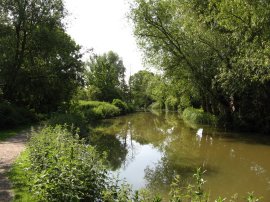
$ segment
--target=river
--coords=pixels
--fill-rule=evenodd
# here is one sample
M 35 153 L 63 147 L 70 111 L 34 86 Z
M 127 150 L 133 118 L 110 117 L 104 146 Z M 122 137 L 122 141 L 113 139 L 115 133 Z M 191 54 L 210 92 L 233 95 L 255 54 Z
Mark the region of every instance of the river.
M 119 174 L 119 179 L 124 179 L 136 189 L 146 187 L 155 192 L 165 195 L 169 192 L 169 188 L 175 174 L 179 174 L 184 184 L 191 182 L 193 174 L 199 166 L 206 171 L 203 178 L 207 181 L 204 186 L 204 190 L 210 193 L 211 199 L 221 196 L 229 198 L 237 192 L 240 200 L 247 196 L 247 192 L 254 192 L 256 196 L 263 196 L 263 201 L 270 201 L 270 137 L 252 134 L 246 134 L 232 133 L 222 130 L 205 126 L 194 125 L 185 123 L 179 118 L 177 113 L 160 113 L 140 112 L 104 121 L 95 128 L 96 134 L 91 136 L 91 144 L 95 145 L 100 152 L 106 151 L 112 172 Z

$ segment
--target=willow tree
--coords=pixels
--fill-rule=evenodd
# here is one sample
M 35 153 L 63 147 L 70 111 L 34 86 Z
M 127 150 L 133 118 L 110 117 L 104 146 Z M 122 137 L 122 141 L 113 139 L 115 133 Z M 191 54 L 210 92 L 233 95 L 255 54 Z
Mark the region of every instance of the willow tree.
M 258 123 L 255 128 L 267 125 L 269 130 L 269 119 L 267 114 L 270 110 L 267 101 L 269 93 L 269 40 L 267 36 L 269 36 L 269 3 L 266 1 L 254 1 L 246 0 L 240 1 L 234 0 L 229 2 L 225 0 L 209 0 L 205 1 L 195 0 L 190 1 L 180 0 L 135 0 L 131 8 L 130 17 L 134 24 L 134 33 L 137 38 L 138 43 L 143 50 L 148 61 L 157 66 L 161 67 L 168 76 L 173 77 L 190 84 L 198 90 L 202 102 L 202 106 L 205 110 L 224 117 L 226 121 L 244 126 L 253 125 L 254 121 Z M 251 97 L 246 95 L 250 93 Z

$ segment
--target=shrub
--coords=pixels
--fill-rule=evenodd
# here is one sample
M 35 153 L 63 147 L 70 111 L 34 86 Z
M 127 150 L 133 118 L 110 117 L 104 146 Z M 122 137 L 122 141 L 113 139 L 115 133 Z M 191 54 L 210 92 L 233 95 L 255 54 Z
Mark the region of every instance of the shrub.
M 190 107 L 191 106 L 191 102 L 190 97 L 186 95 L 183 95 L 180 97 L 180 101 L 178 107 L 178 111 L 182 112 L 180 111 L 182 111 L 186 108 Z
M 93 108 L 93 111 L 96 117 L 97 118 L 101 119 L 104 118 L 108 118 L 116 116 L 120 114 L 120 109 L 117 107 L 108 103 L 103 103 L 105 104 L 100 105 L 97 107 Z
M 125 114 L 129 112 L 129 108 L 127 104 L 128 103 L 126 103 L 119 99 L 114 99 L 112 103 L 112 104 L 120 109 L 121 113 L 121 114 Z
M 174 110 L 172 111 L 176 110 L 178 102 L 177 98 L 173 97 L 174 96 L 170 96 L 166 99 L 165 104 L 166 110 Z
M 196 109 L 191 107 L 187 107 L 183 112 L 182 116 L 185 121 L 187 121 L 198 124 L 203 124 L 216 125 L 217 123 L 217 118 L 213 115 L 209 113 L 204 112 L 202 109 Z
M 127 104 L 128 106 L 128 113 L 131 113 L 135 111 L 135 106 L 133 104 L 129 103 Z
M 90 201 L 96 201 L 101 198 L 102 193 L 106 186 L 107 172 L 103 162 L 104 157 L 98 154 L 94 148 L 85 144 L 84 140 L 80 140 L 78 135 L 72 135 L 66 128 L 59 126 L 54 127 L 46 127 L 32 137 L 27 150 L 29 164 L 30 166 L 27 173 L 31 190 L 39 201 L 77 201 L 81 200 Z
M 76 113 L 82 114 L 82 115 L 86 121 L 92 121 L 98 119 L 108 118 L 116 116 L 120 114 L 120 109 L 117 107 L 111 104 L 106 102 L 92 101 L 81 101 L 80 100 L 79 105 L 78 104 L 75 108 Z
M 0 103 L 0 128 L 4 129 L 9 128 L 16 127 L 20 125 L 31 123 L 37 120 L 35 114 L 23 108 L 7 103 Z

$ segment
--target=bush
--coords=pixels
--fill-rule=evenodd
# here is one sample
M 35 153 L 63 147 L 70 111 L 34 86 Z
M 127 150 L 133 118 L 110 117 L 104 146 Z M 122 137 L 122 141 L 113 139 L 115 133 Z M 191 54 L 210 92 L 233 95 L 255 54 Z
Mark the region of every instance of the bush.
M 120 109 L 117 107 L 108 103 L 103 103 L 105 104 L 100 105 L 97 107 L 93 108 L 93 111 L 96 117 L 96 118 L 100 119 L 104 118 L 108 118 L 116 116 L 120 114 Z
M 66 128 L 59 126 L 53 127 L 46 127 L 32 137 L 27 150 L 28 158 L 29 163 L 21 162 L 30 165 L 26 174 L 29 180 L 28 184 L 38 201 L 78 201 L 82 200 L 89 201 L 96 201 L 101 198 L 103 192 L 107 184 L 107 172 L 103 162 L 104 161 L 104 157 L 97 154 L 96 150 L 92 147 L 85 144 L 84 140 L 80 140 L 78 135 L 72 135 Z
M 125 114 L 129 112 L 129 108 L 127 104 L 128 103 L 126 103 L 119 99 L 114 99 L 112 103 L 112 104 L 120 109 L 121 113 L 121 114 Z
M 128 106 L 128 113 L 131 113 L 135 111 L 135 106 L 133 104 L 129 103 L 127 104 Z
M 178 101 L 177 98 L 173 97 L 174 96 L 170 96 L 166 99 L 165 104 L 166 111 L 167 110 L 171 110 L 175 111 L 177 108 Z
M 37 120 L 35 114 L 23 108 L 12 105 L 8 103 L 0 103 L 0 128 L 3 129 L 9 128 L 16 127 L 20 125 L 28 124 L 33 122 Z
M 92 101 L 80 101 L 79 104 L 75 108 L 76 113 L 82 114 L 85 120 L 89 121 L 93 121 L 97 119 L 109 118 L 112 117 L 116 116 L 120 114 L 120 109 L 117 107 L 111 104 L 106 102 Z
M 182 118 L 186 121 L 198 124 L 204 124 L 213 125 L 217 125 L 217 118 L 213 115 L 209 113 L 204 112 L 202 109 L 197 109 L 190 107 L 188 107 L 183 111 Z
M 178 111 L 182 112 L 185 108 L 187 108 L 191 106 L 191 102 L 190 97 L 186 95 L 182 95 L 180 98 L 180 101 L 178 107 Z

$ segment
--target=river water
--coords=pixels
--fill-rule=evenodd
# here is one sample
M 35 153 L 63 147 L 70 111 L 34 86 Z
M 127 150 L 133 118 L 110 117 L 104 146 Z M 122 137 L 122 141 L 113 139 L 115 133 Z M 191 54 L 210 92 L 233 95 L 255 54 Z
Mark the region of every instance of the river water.
M 124 179 L 136 189 L 146 187 L 153 191 L 165 196 L 169 191 L 169 187 L 173 179 L 176 174 L 180 175 L 184 185 L 192 181 L 192 176 L 198 166 L 207 171 L 203 178 L 207 181 L 204 186 L 204 190 L 210 193 L 211 199 L 221 196 L 229 198 L 237 192 L 240 200 L 247 196 L 247 192 L 254 192 L 256 196 L 263 196 L 262 201 L 270 201 L 270 137 L 258 135 L 232 133 L 209 127 L 189 124 L 185 123 L 179 118 L 177 113 L 159 113 L 141 112 L 104 121 L 96 127 L 96 135 L 91 136 L 91 143 L 95 145 L 100 152 L 107 151 L 108 158 L 112 171 L 119 174 L 119 178 Z

